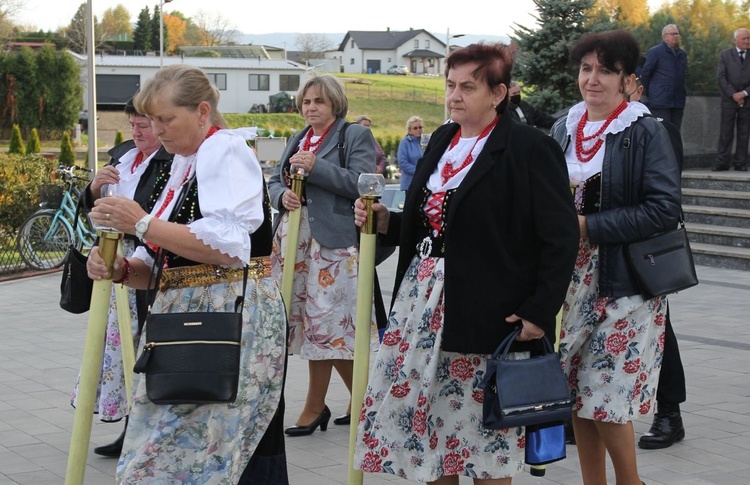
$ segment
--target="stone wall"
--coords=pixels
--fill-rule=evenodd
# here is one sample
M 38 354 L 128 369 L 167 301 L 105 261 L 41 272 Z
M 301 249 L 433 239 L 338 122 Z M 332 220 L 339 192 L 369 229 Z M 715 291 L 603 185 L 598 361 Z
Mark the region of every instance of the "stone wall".
M 719 94 L 700 96 L 688 96 L 681 130 L 685 156 L 684 169 L 713 167 L 715 160 L 719 133 L 720 117 L 720 99 Z

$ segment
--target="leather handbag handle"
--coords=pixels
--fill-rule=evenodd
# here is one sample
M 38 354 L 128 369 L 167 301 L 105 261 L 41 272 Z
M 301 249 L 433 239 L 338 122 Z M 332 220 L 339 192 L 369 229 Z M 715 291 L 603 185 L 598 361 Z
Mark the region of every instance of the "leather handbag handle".
M 509 352 L 510 348 L 517 337 L 521 334 L 522 328 L 519 326 L 506 336 L 492 355 L 491 359 L 498 359 L 498 357 L 503 360 L 507 360 L 507 355 Z M 554 350 L 546 335 L 541 338 L 544 348 L 544 355 L 554 353 Z

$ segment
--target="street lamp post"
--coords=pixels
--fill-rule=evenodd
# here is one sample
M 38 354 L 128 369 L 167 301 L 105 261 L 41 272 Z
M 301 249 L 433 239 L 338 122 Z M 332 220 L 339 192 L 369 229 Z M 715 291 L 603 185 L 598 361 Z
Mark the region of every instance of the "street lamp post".
M 163 67 L 164 46 L 163 35 L 163 5 L 172 1 L 173 0 L 161 0 L 159 5 L 160 35 L 159 43 L 160 53 L 160 68 Z
M 448 27 L 446 35 L 446 46 L 445 61 L 447 66 L 447 59 L 450 54 L 450 40 L 453 38 L 459 38 L 464 36 L 466 34 L 460 34 L 450 35 L 450 30 Z M 448 120 L 448 109 L 444 101 L 444 120 Z

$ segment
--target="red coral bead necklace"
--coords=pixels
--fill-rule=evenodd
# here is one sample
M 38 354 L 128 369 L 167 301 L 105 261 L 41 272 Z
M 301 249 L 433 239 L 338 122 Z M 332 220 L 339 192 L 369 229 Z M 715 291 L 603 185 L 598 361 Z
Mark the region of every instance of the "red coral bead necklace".
M 496 116 L 482 131 L 477 138 L 467 156 L 459 167 L 454 167 L 453 163 L 449 160 L 443 167 L 441 173 L 443 184 L 445 184 L 454 176 L 470 164 L 473 160 L 473 152 L 478 142 L 489 135 L 489 134 L 499 121 L 499 117 Z M 457 145 L 462 133 L 461 127 L 454 136 L 449 146 L 448 151 L 452 150 Z
M 607 128 L 627 107 L 627 102 L 623 101 L 607 118 L 603 125 L 593 134 L 589 136 L 584 136 L 584 129 L 588 119 L 588 110 L 586 110 L 577 125 L 575 145 L 576 156 L 580 162 L 585 163 L 591 160 L 596 154 L 605 140 L 601 136 Z M 597 139 L 595 143 L 589 148 L 583 148 L 583 142 Z

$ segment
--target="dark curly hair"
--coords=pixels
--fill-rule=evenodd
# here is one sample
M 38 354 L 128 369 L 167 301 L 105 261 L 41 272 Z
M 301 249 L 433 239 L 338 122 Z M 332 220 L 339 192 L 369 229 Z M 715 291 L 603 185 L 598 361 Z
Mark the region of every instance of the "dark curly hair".
M 513 66 L 513 59 L 508 46 L 500 43 L 477 43 L 454 51 L 447 58 L 445 69 L 446 79 L 451 68 L 473 62 L 479 66 L 471 73 L 475 79 L 484 80 L 491 90 L 502 84 L 509 88 L 511 81 L 511 73 Z M 499 116 L 503 114 L 508 101 L 507 95 L 495 109 Z
M 609 31 L 585 34 L 571 47 L 569 61 L 575 68 L 579 67 L 584 56 L 590 53 L 595 52 L 600 63 L 612 72 L 622 72 L 626 77 L 634 73 L 638 64 L 640 53 L 638 43 L 629 32 L 622 30 Z

